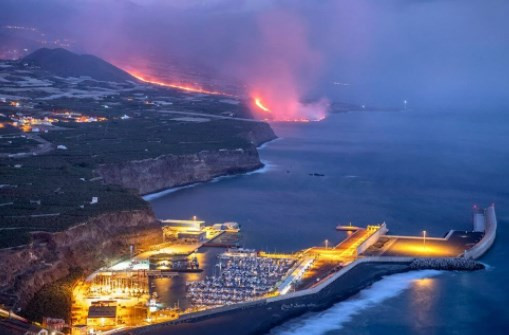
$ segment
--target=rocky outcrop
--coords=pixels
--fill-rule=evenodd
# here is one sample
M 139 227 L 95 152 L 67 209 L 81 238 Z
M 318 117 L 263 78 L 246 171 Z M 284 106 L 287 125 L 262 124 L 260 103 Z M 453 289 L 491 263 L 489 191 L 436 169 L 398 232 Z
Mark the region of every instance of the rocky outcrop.
M 37 291 L 46 284 L 67 276 L 72 268 L 79 267 L 88 272 L 112 261 L 129 252 L 129 246 L 133 244 L 135 248 L 143 248 L 155 243 L 160 243 L 162 239 L 160 227 L 151 210 L 127 211 L 103 214 L 90 219 L 65 231 L 52 233 L 46 232 L 33 232 L 33 242 L 29 245 L 17 248 L 0 250 L 0 302 L 10 306 L 24 307 Z
M 243 133 L 241 133 L 241 136 L 246 139 L 252 143 L 256 146 L 259 146 L 264 143 L 273 140 L 277 138 L 274 132 L 268 123 L 262 122 L 257 122 L 246 131 Z
M 219 176 L 246 172 L 262 167 L 256 147 L 250 148 L 222 149 L 214 151 L 204 151 L 194 154 L 172 155 L 163 155 L 156 158 L 101 165 L 96 169 L 96 173 L 101 176 L 106 184 L 116 184 L 128 188 L 136 189 L 141 194 L 151 193 L 164 189 L 199 182 L 203 182 Z
M 410 269 L 416 270 L 431 269 L 439 270 L 460 271 L 473 271 L 485 269 L 484 265 L 474 260 L 465 258 L 418 258 L 413 261 L 410 265 Z
M 24 307 L 42 286 L 68 276 L 72 268 L 80 267 L 87 273 L 118 259 L 129 252 L 129 246 L 134 245 L 137 250 L 162 241 L 161 227 L 150 209 L 144 209 L 103 214 L 89 219 L 82 223 L 60 232 L 38 232 L 32 233 L 33 242 L 29 245 L 10 249 L 0 249 L 0 303 L 13 307 Z M 164 155 L 154 158 L 98 166 L 96 172 L 106 184 L 117 184 L 124 187 L 136 189 L 141 194 L 149 193 L 166 188 L 206 181 L 218 176 L 246 172 L 262 167 L 256 147 L 277 137 L 267 123 L 258 123 L 240 136 L 253 143 L 252 147 L 203 151 L 194 154 Z
M 264 143 L 277 138 L 270 125 L 264 122 L 253 122 L 244 132 L 240 132 L 239 136 L 250 142 L 253 146 L 244 148 L 208 150 L 197 153 L 176 155 L 172 154 L 163 155 L 154 158 L 101 165 L 95 169 L 96 174 L 100 176 L 105 184 L 116 184 L 128 188 L 136 189 L 139 194 L 151 193 L 168 188 L 199 182 L 208 181 L 216 177 L 250 171 L 262 167 L 256 147 Z

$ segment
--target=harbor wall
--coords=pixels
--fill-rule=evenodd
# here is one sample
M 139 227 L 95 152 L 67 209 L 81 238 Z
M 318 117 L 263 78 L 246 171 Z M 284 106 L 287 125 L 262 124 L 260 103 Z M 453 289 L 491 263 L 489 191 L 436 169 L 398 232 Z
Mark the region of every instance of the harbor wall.
M 350 296 L 371 284 L 383 276 L 408 270 L 410 263 L 414 259 L 397 257 L 393 260 L 386 261 L 380 257 L 371 257 L 357 260 L 338 272 L 325 279 L 318 285 L 312 288 L 287 294 L 283 296 L 230 305 L 182 316 L 177 320 L 130 330 L 131 334 L 142 335 L 148 334 L 159 335 L 167 334 L 184 335 L 199 334 L 203 335 L 212 334 L 224 334 L 247 335 L 262 333 L 290 318 L 297 316 L 309 311 L 322 310 L 337 302 Z
M 370 247 L 377 242 L 379 238 L 387 233 L 388 231 L 385 221 L 376 232 L 364 241 L 361 245 L 357 247 L 357 255 L 361 255 L 364 252 Z
M 486 253 L 491 247 L 495 241 L 496 237 L 497 225 L 497 221 L 494 204 L 493 204 L 484 210 L 484 220 L 485 226 L 484 235 L 482 239 L 474 246 L 470 249 L 466 251 L 463 256 L 466 258 L 477 259 Z
M 289 319 L 303 314 L 307 312 L 322 310 L 341 300 L 346 299 L 386 275 L 425 268 L 431 268 L 442 269 L 441 259 L 421 260 L 420 264 L 415 263 L 416 257 L 393 257 L 381 256 L 361 257 L 338 271 L 326 277 L 313 287 L 279 296 L 215 308 L 182 316 L 176 320 L 129 330 L 131 334 L 142 335 L 164 335 L 170 333 L 174 335 L 189 335 L 196 334 L 207 335 L 220 334 L 250 335 L 263 333 Z M 493 245 L 496 236 L 497 222 L 493 204 L 484 211 L 486 225 L 485 233 L 481 241 L 469 250 L 465 252 L 464 257 L 471 259 L 476 259 L 480 257 Z M 477 270 L 477 266 L 469 269 L 466 265 L 446 262 L 447 269 L 456 270 Z M 447 240 L 451 234 L 451 230 L 445 238 L 433 238 L 439 240 Z M 374 241 L 381 237 L 374 234 Z M 448 258 L 442 260 L 452 260 L 455 258 Z M 383 234 L 381 230 L 377 233 Z

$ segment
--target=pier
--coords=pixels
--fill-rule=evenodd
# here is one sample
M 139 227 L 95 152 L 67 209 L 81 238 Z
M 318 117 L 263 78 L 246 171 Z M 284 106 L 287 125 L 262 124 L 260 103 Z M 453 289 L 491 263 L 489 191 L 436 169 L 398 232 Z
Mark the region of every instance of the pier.
M 147 318 L 139 327 L 128 330 L 133 334 L 183 334 L 190 329 L 199 331 L 211 326 L 213 330 L 217 322 L 207 322 L 212 318 L 228 323 L 248 315 L 259 314 L 261 318 L 245 329 L 239 330 L 238 334 L 249 334 L 248 329 L 265 330 L 273 323 L 293 315 L 309 311 L 307 306 L 324 307 L 342 297 L 347 297 L 384 275 L 415 269 L 465 270 L 470 271 L 482 268 L 474 259 L 481 257 L 494 243 L 497 225 L 494 205 L 482 210 L 475 208 L 472 231 L 450 231 L 443 237 L 389 235 L 386 223 L 345 229 L 350 232 L 346 238 L 335 246 L 327 247 L 312 247 L 293 254 L 273 254 L 243 249 L 230 249 L 218 254 L 217 265 L 213 275 L 186 283 L 186 297 L 191 305 L 185 309 L 171 309 L 171 317 L 165 319 L 164 315 L 170 314 L 170 310 L 156 308 L 153 312 L 162 315 L 157 321 Z M 170 248 L 190 253 L 207 244 L 203 242 L 189 245 L 164 247 L 165 253 Z M 146 277 L 157 277 L 172 271 L 147 270 Z M 137 256 L 136 266 L 141 267 L 143 263 L 141 257 Z M 161 255 L 161 251 L 152 250 L 147 255 Z M 266 312 L 273 309 L 277 314 Z M 177 277 L 182 274 L 171 273 Z M 344 231 L 340 226 L 335 229 Z

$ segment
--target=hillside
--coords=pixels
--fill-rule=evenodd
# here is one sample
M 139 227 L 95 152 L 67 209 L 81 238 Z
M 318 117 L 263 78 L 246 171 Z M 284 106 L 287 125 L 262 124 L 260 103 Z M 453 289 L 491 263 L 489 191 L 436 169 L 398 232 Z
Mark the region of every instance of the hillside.
M 20 60 L 24 63 L 38 66 L 43 69 L 56 75 L 63 77 L 73 77 L 88 76 L 95 80 L 119 82 L 128 81 L 135 81 L 137 80 L 126 72 L 95 56 L 91 55 L 79 55 L 71 52 L 65 49 L 59 48 L 55 49 L 41 48 Z

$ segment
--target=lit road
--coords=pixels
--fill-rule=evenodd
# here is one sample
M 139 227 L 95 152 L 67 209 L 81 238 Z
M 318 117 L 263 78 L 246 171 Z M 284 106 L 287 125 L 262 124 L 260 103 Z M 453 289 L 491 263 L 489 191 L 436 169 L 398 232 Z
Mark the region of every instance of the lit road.
M 482 233 L 478 232 L 473 232 L 455 231 L 448 239 L 442 238 L 426 238 L 426 241 L 422 238 L 408 238 L 400 237 L 391 239 L 386 243 L 390 243 L 389 247 L 383 252 L 382 256 L 398 256 L 421 257 L 456 257 L 477 243 L 482 237 Z
M 326 259 L 342 263 L 348 263 L 354 260 L 357 256 L 357 248 L 371 236 L 377 230 L 367 229 L 359 229 L 337 245 L 333 248 L 314 248 L 308 249 L 310 253 L 318 256 L 322 259 Z

